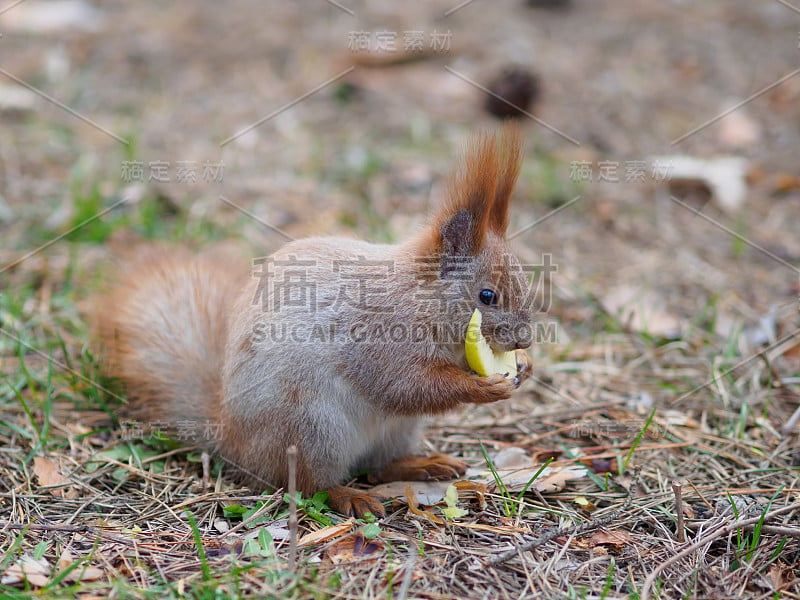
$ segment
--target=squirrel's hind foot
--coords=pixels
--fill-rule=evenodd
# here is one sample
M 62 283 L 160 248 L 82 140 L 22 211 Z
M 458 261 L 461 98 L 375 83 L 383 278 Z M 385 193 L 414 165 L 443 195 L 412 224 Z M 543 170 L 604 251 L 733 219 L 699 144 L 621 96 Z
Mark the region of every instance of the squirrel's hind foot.
M 396 481 L 411 481 L 444 480 L 457 478 L 466 472 L 468 465 L 460 460 L 445 454 L 435 454 L 429 457 L 423 457 L 411 456 L 398 459 L 392 462 L 380 471 L 369 476 L 369 480 L 374 483 Z

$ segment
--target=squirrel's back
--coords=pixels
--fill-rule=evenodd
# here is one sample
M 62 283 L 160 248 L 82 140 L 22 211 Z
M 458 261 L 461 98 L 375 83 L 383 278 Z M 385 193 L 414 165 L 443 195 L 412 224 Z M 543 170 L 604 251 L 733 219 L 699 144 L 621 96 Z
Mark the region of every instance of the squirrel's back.
M 96 335 L 103 352 L 105 373 L 125 384 L 133 415 L 145 425 L 155 429 L 186 421 L 211 424 L 217 422 L 221 394 L 221 376 L 229 314 L 235 297 L 248 280 L 247 263 L 234 260 L 222 252 L 195 254 L 181 247 L 164 245 L 142 245 L 126 253 L 119 260 L 107 293 L 97 298 L 92 309 Z

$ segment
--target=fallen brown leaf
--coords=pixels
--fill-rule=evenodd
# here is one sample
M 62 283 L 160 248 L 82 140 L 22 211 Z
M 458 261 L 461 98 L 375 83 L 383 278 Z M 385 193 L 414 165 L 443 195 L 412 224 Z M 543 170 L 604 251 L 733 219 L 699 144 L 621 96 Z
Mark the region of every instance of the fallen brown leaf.
M 51 568 L 46 559 L 36 559 L 30 555 L 23 555 L 18 562 L 10 566 L 0 578 L 0 582 L 4 585 L 14 585 L 27 580 L 31 586 L 42 587 L 48 585 Z
M 589 547 L 603 546 L 613 546 L 615 549 L 620 550 L 627 544 L 632 543 L 633 538 L 628 532 L 620 530 L 613 530 L 609 531 L 599 531 L 592 535 L 587 541 Z
M 339 524 L 329 526 L 308 534 L 300 538 L 297 543 L 299 547 L 309 546 L 333 539 L 349 532 L 355 524 L 355 520 L 351 518 Z
M 363 560 L 367 559 L 371 561 L 377 560 L 381 556 L 385 546 L 385 542 L 379 538 L 369 539 L 365 538 L 361 533 L 336 541 L 326 552 L 326 557 L 334 564 L 348 563 L 357 560 Z
M 543 493 L 549 493 L 561 491 L 568 481 L 579 479 L 586 476 L 586 469 L 581 466 L 571 466 L 569 467 L 549 467 L 543 470 L 539 477 L 529 485 L 528 490 L 537 490 Z M 510 492 L 521 492 L 529 483 L 531 479 L 540 469 L 542 465 L 534 465 L 529 467 L 507 471 L 498 471 L 501 481 Z
M 485 498 L 487 491 L 486 485 L 482 483 L 468 480 L 460 480 L 453 483 L 454 487 L 458 490 L 459 499 L 467 499 L 471 496 L 475 497 L 481 509 L 485 508 L 486 503 Z
M 54 488 L 47 491 L 54 496 L 61 498 L 72 499 L 77 497 L 78 493 L 74 486 L 70 485 L 70 480 L 63 475 L 57 463 L 52 459 L 36 456 L 34 459 L 33 471 L 37 478 L 40 486 Z
M 410 512 L 416 516 L 429 519 L 432 522 L 436 524 L 443 524 L 444 521 L 429 511 L 420 509 L 418 501 L 411 484 L 406 484 L 406 499 L 408 506 Z
M 407 487 L 411 487 L 419 503 L 426 506 L 434 505 L 442 501 L 446 492 L 447 488 L 452 482 L 443 481 L 408 482 L 400 481 L 378 485 L 373 488 L 373 492 L 380 497 L 388 499 L 405 499 L 407 496 L 406 491 Z
M 783 589 L 792 578 L 792 571 L 790 567 L 781 561 L 778 561 L 772 565 L 768 571 L 767 575 L 775 591 Z
M 76 567 L 65 576 L 63 580 L 70 583 L 94 581 L 102 578 L 104 573 L 100 568 L 93 566 L 84 564 Z M 76 560 L 67 549 L 64 549 L 60 557 L 56 563 L 60 571 L 70 567 Z

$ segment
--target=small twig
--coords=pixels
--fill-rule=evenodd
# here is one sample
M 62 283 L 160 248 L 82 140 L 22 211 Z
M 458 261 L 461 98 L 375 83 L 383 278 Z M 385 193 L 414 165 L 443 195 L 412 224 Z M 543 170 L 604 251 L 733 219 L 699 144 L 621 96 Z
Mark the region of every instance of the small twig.
M 784 434 L 790 433 L 795 427 L 800 419 L 800 407 L 798 407 L 790 418 L 786 422 L 781 428 L 781 432 Z
M 135 541 L 115 533 L 107 532 L 101 530 L 87 525 L 65 525 L 34 523 L 26 524 L 6 522 L 0 522 L 0 530 L 10 529 L 15 530 L 46 531 L 52 531 L 70 533 L 75 533 L 90 534 L 94 536 L 99 536 L 117 542 L 133 546 Z
M 485 566 L 493 566 L 505 562 L 518 555 L 518 553 L 530 551 L 558 537 L 578 535 L 604 526 L 614 521 L 626 510 L 630 507 L 635 489 L 637 487 L 640 473 L 640 467 L 636 467 L 631 485 L 630 485 L 627 497 L 623 506 L 604 517 L 600 517 L 580 525 L 571 527 L 565 527 L 550 531 L 511 550 L 505 552 L 486 561 Z
M 288 561 L 289 569 L 293 573 L 295 569 L 297 550 L 298 524 L 296 492 L 297 445 L 291 445 L 287 450 L 288 474 L 289 512 L 289 520 L 288 520 L 290 535 L 289 557 Z
M 675 509 L 677 521 L 677 539 L 679 543 L 685 543 L 685 538 L 684 519 L 682 497 L 682 485 L 676 481 L 672 481 L 672 487 L 675 497 Z
M 657 565 L 643 582 L 640 594 L 640 600 L 648 600 L 650 596 L 650 589 L 655 581 L 666 568 L 696 551 L 703 546 L 740 528 L 754 525 L 763 519 L 764 522 L 778 515 L 800 509 L 800 502 L 779 508 L 765 515 L 761 515 L 732 522 L 718 528 L 701 537 L 678 553 L 667 560 Z
M 715 510 L 714 506 L 710 503 L 700 491 L 694 484 L 691 480 L 688 480 L 688 484 L 689 484 L 700 499 L 710 511 L 714 512 Z
M 201 452 L 202 476 L 202 484 L 204 491 L 210 487 L 210 455 L 206 452 Z
M 413 572 L 415 567 L 417 550 L 412 543 L 410 546 L 412 550 L 406 563 L 405 570 L 400 588 L 398 594 L 398 600 L 405 600 L 409 588 L 413 578 Z
M 65 525 L 49 524 L 31 523 L 27 524 L 4 522 L 0 522 L 0 530 L 5 529 L 40 531 L 53 531 L 75 533 L 102 533 L 87 525 Z

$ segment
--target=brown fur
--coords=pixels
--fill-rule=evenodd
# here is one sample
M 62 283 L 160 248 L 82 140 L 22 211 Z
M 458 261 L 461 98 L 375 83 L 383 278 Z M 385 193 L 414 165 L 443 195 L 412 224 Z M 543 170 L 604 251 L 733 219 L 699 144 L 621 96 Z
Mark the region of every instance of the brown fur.
M 450 477 L 463 473 L 463 462 L 445 457 L 413 458 L 424 417 L 470 403 L 490 403 L 510 397 L 516 382 L 501 376 L 480 377 L 470 372 L 464 357 L 465 328 L 476 305 L 484 312 L 483 333 L 496 351 L 517 349 L 521 379 L 530 375 L 530 363 L 523 351 L 531 339 L 518 331 L 531 320 L 524 299 L 526 283 L 520 267 L 504 242 L 510 197 L 520 166 L 520 132 L 509 124 L 499 137 L 485 134 L 470 146 L 461 167 L 450 180 L 447 199 L 424 232 L 400 245 L 377 245 L 350 239 L 312 238 L 291 242 L 270 257 L 268 281 L 248 276 L 244 263 L 231 262 L 211 252 L 197 256 L 172 246 L 140 247 L 122 258 L 109 291 L 97 302 L 93 316 L 109 374 L 125 383 L 133 409 L 141 419 L 171 423 L 190 421 L 199 431 L 208 421 L 223 425 L 219 439 L 199 439 L 233 466 L 240 479 L 257 488 L 287 485 L 286 449 L 292 444 L 298 448 L 297 486 L 305 495 L 327 488 L 333 507 L 344 512 L 383 514 L 381 504 L 371 495 L 341 485 L 353 468 L 373 468 L 377 479 Z M 317 304 L 290 306 L 275 304 L 280 295 L 274 284 L 287 280 L 302 260 L 305 279 L 312 284 Z M 369 301 L 369 310 L 345 298 L 359 289 L 341 268 L 363 258 L 370 262 L 362 271 L 379 284 Z M 412 325 L 425 335 L 398 341 L 377 335 L 381 327 L 408 331 Z M 487 286 L 498 292 L 498 304 L 482 306 L 478 293 Z M 276 338 L 281 326 L 306 332 L 298 338 Z M 371 332 L 363 340 L 350 335 L 356 326 Z M 319 331 L 337 332 L 328 340 Z
M 401 458 L 392 462 L 380 471 L 370 476 L 370 482 L 412 481 L 439 480 L 452 479 L 464 474 L 469 466 L 464 462 L 444 454 L 436 454 L 429 457 L 420 457 L 414 456 Z

